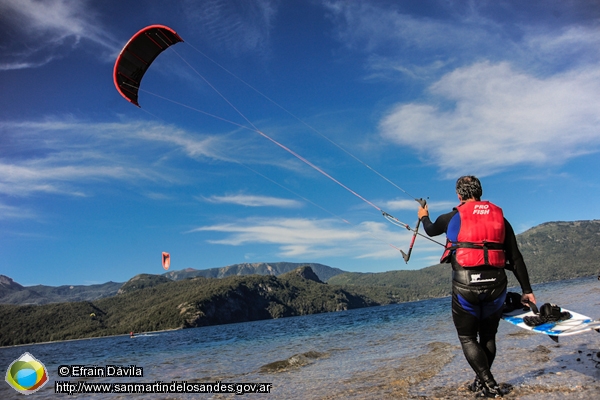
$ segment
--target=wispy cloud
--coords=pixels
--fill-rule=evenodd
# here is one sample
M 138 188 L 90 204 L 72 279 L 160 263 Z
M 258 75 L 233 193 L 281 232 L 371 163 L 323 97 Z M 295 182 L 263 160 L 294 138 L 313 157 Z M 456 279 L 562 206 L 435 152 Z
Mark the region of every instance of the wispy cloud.
M 98 165 L 78 166 L 73 165 L 59 166 L 51 166 L 43 162 L 26 163 L 29 165 L 17 165 L 0 163 L 0 193 L 8 194 L 14 196 L 25 196 L 35 192 L 39 192 L 70 195 L 75 196 L 85 196 L 84 192 L 76 188 L 72 187 L 70 183 L 92 179 L 125 179 L 140 176 L 133 171 L 120 167 L 102 166 Z
M 561 28 L 544 31 L 530 29 L 526 30 L 522 43 L 523 53 L 528 55 L 534 60 L 541 64 L 537 68 L 544 70 L 549 67 L 554 68 L 558 67 L 563 68 L 575 65 L 590 65 L 597 64 L 600 60 L 600 28 L 595 25 L 591 26 L 574 25 Z
M 329 257 L 348 256 L 356 258 L 367 258 L 374 259 L 398 257 L 398 251 L 388 244 L 408 243 L 410 232 L 402 230 L 388 230 L 388 225 L 382 223 L 366 222 L 352 227 L 343 225 L 338 221 L 331 219 L 273 218 L 251 218 L 231 223 L 226 223 L 199 227 L 187 232 L 213 232 L 222 234 L 226 237 L 219 239 L 211 239 L 209 243 L 234 246 L 266 244 L 278 246 L 280 257 Z
M 0 32 L 3 36 L 5 45 L 0 53 L 0 70 L 22 69 L 38 67 L 64 55 L 82 42 L 90 41 L 98 48 L 104 51 L 106 56 L 112 56 L 120 50 L 118 43 L 110 34 L 110 30 L 106 29 L 99 25 L 91 6 L 92 2 L 84 0 L 78 1 L 56 0 L 37 1 L 33 0 L 3 0 L 0 4 Z
M 30 210 L 23 207 L 18 207 L 2 203 L 0 203 L 0 220 L 7 219 L 28 219 L 35 218 L 36 215 Z
M 336 37 L 346 47 L 364 52 L 367 56 L 366 66 L 370 72 L 370 77 L 383 76 L 393 74 L 419 80 L 432 78 L 451 67 L 462 64 L 477 57 L 484 58 L 497 57 L 498 53 L 514 52 L 513 43 L 502 36 L 499 25 L 479 15 L 476 7 L 450 5 L 440 2 L 434 6 L 447 10 L 436 17 L 426 17 L 404 12 L 401 4 L 386 2 L 351 2 L 335 0 L 328 0 L 323 2 L 332 17 Z
M 521 7 L 518 3 L 497 5 L 483 2 L 456 3 L 440 1 L 433 4 L 440 12 L 423 16 L 408 10 L 410 6 L 392 2 L 351 2 L 336 0 L 323 0 L 323 4 L 330 14 L 334 23 L 334 36 L 346 47 L 363 52 L 367 58 L 368 77 L 398 77 L 419 81 L 435 79 L 454 68 L 459 68 L 486 60 L 493 63 L 508 61 L 515 65 L 545 72 L 563 71 L 567 66 L 597 63 L 600 59 L 600 32 L 593 13 L 588 18 L 582 17 L 589 2 L 576 0 L 570 3 L 555 3 L 541 10 L 536 7 Z M 568 17 L 557 19 L 555 15 L 569 14 L 578 9 L 579 17 L 572 21 Z M 503 16 L 509 8 L 514 17 L 512 24 L 507 24 Z M 536 18 L 527 15 L 536 11 Z M 540 17 L 540 10 L 546 15 Z
M 251 51 L 268 52 L 269 38 L 279 1 L 275 0 L 206 0 L 201 2 L 186 0 L 184 4 L 186 16 L 190 22 L 190 29 L 200 32 L 199 37 L 206 38 L 207 44 L 215 48 L 225 50 L 235 55 Z
M 394 200 L 390 200 L 381 203 L 383 208 L 387 211 L 410 210 L 415 211 L 419 209 L 419 204 L 415 200 L 399 199 L 395 199 Z M 457 205 L 457 202 L 443 202 L 445 201 L 439 202 L 428 202 L 427 205 L 429 210 L 449 210 L 453 207 Z
M 106 123 L 84 122 L 65 118 L 42 121 L 0 122 L 0 142 L 0 193 L 18 196 L 25 196 L 38 192 L 80 196 L 86 195 L 87 184 L 104 180 L 139 181 L 174 183 L 181 179 L 168 164 L 160 162 L 173 153 L 196 159 L 218 159 L 211 147 L 214 141 L 210 138 L 199 135 L 195 138 L 187 132 L 167 125 L 137 122 L 123 123 Z
M 240 159 L 244 161 L 242 165 L 260 175 L 249 164 L 275 165 L 279 168 L 297 170 L 297 164 L 289 161 L 282 152 L 280 158 L 274 155 L 265 158 L 261 146 L 270 147 L 268 142 L 224 133 L 216 134 L 205 134 L 190 131 L 171 125 L 153 122 L 130 121 L 126 122 L 91 122 L 65 117 L 38 121 L 0 122 L 0 193 L 23 196 L 38 192 L 82 196 L 89 195 L 84 188 L 88 183 L 103 180 L 156 183 L 186 185 L 196 181 L 189 166 L 201 168 L 202 164 L 215 162 L 241 164 Z M 213 197 L 212 201 L 246 203 L 253 206 L 268 205 L 283 207 L 296 207 L 300 203 L 289 200 L 255 196 L 240 197 Z M 143 190 L 156 199 L 157 188 Z
M 238 194 L 236 195 L 216 196 L 216 195 L 205 198 L 201 198 L 209 202 L 219 204 L 233 204 L 251 207 L 268 207 L 291 208 L 298 208 L 302 206 L 301 202 L 295 200 L 273 197 L 256 195 Z
M 448 45 L 453 45 L 455 50 L 467 46 L 472 46 L 474 41 L 485 41 L 483 37 L 469 37 L 477 25 L 471 12 L 466 13 L 461 16 L 448 14 L 446 18 L 420 17 L 414 14 L 405 13 L 393 3 L 381 2 L 349 2 L 341 0 L 324 1 L 325 6 L 334 18 L 338 39 L 348 46 L 361 49 L 367 52 L 389 51 L 392 47 L 400 45 L 404 49 L 424 49 L 431 50 Z M 453 30 L 448 29 L 450 25 L 455 25 L 458 19 L 465 23 L 460 26 L 452 26 Z M 439 34 L 445 31 L 445 35 Z
M 425 159 L 452 176 L 469 171 L 481 175 L 490 174 L 512 166 L 560 164 L 574 157 L 595 152 L 600 148 L 599 123 L 596 104 L 600 104 L 600 68 L 585 68 L 541 78 L 515 69 L 507 62 L 495 64 L 485 62 L 458 69 L 442 77 L 428 88 L 434 97 L 431 102 L 398 104 L 382 120 L 380 126 L 382 137 L 401 145 L 408 145 L 418 150 Z
M 145 193 L 145 196 L 151 199 L 156 200 L 164 201 L 167 200 L 173 200 L 173 196 L 170 195 L 166 193 L 154 192 L 149 192 Z

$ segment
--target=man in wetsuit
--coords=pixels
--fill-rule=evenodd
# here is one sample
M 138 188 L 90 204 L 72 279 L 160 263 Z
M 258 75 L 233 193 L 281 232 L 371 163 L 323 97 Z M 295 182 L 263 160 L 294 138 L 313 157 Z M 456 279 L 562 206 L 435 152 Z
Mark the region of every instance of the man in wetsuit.
M 428 236 L 435 236 L 446 232 L 447 238 L 446 249 L 442 257 L 441 263 L 451 263 L 453 271 L 452 310 L 453 319 L 465 357 L 476 374 L 475 381 L 468 387 L 482 397 L 501 397 L 503 393 L 490 370 L 495 357 L 496 350 L 495 337 L 500 319 L 507 290 L 507 281 L 505 269 L 513 271 L 522 289 L 522 303 L 535 302 L 526 266 L 518 247 L 513 229 L 504 217 L 501 209 L 488 201 L 481 201 L 482 190 L 480 182 L 475 176 L 463 176 L 456 182 L 456 190 L 460 204 L 449 213 L 441 215 L 432 223 L 426 206 L 419 209 L 418 215 Z

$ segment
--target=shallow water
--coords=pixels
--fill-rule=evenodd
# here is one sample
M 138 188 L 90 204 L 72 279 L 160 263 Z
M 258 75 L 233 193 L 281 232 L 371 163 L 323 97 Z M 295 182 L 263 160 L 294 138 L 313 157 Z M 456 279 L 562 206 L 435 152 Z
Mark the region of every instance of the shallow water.
M 315 315 L 138 335 L 134 340 L 124 336 L 13 347 L 0 349 L 0 366 L 4 368 L 27 351 L 43 363 L 49 374 L 50 382 L 33 396 L 40 399 L 56 398 L 54 381 L 99 383 L 156 382 L 185 381 L 189 383 L 272 383 L 270 394 L 245 394 L 254 398 L 283 399 L 447 398 L 474 397 L 465 387 L 475 377 L 463 356 L 451 321 L 450 298 L 439 299 Z M 498 337 L 498 354 L 492 370 L 498 381 L 511 390 L 509 397 L 526 399 L 579 398 L 592 398 L 600 393 L 600 370 L 594 360 L 600 350 L 600 335 L 593 332 L 563 338 L 558 345 L 544 335 L 532 333 L 502 322 Z M 534 286 L 538 304 L 552 302 L 596 319 L 600 318 L 600 281 L 589 278 Z M 62 378 L 58 376 L 59 365 L 134 365 L 143 368 L 143 377 L 130 378 L 122 377 Z M 190 398 L 219 399 L 240 398 L 234 394 L 143 394 L 137 398 L 183 399 Z M 0 398 L 23 398 L 5 383 L 0 385 Z M 113 394 L 78 394 L 73 397 L 119 399 L 129 395 Z

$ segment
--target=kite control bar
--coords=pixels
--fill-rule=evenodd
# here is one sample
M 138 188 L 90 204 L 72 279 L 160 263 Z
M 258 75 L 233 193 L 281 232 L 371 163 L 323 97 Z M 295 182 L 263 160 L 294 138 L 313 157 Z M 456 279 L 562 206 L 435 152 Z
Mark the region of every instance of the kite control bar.
M 418 232 L 420 225 L 420 218 L 418 222 L 415 229 L 412 228 L 407 224 L 400 221 L 395 217 L 388 213 L 382 210 L 382 215 L 387 219 L 394 224 L 405 228 L 413 232 L 412 239 L 407 253 L 401 250 L 400 251 L 406 263 L 409 261 L 415 241 L 417 235 L 421 236 L 439 245 L 443 246 L 445 245 L 429 237 Z M 427 203 L 425 199 L 420 198 L 415 200 L 422 206 L 420 207 L 425 207 Z
M 403 258 L 407 264 L 409 261 L 415 241 L 420 225 L 421 220 L 419 219 L 413 234 L 409 248 L 408 253 L 406 253 L 401 250 L 400 250 L 403 257 Z M 427 204 L 425 199 L 419 198 L 421 199 L 414 199 L 424 208 Z

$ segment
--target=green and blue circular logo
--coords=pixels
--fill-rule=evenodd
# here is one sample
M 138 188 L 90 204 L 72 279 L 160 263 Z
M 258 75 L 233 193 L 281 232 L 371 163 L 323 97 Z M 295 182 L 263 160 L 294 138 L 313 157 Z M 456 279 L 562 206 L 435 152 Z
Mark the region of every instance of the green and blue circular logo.
M 26 352 L 18 359 L 13 362 L 8 368 L 5 379 L 7 383 L 19 392 L 27 395 L 35 392 L 44 386 L 48 381 L 48 377 L 45 366 L 40 361 L 33 357 L 30 353 Z

